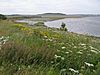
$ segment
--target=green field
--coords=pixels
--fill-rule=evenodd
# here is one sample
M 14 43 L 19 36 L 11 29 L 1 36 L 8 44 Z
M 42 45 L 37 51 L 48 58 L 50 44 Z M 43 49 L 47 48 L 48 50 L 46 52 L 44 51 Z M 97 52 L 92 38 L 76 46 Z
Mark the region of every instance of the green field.
M 77 34 L 64 31 L 62 31 L 59 29 L 49 28 L 42 25 L 30 26 L 29 26 L 26 24 L 15 23 L 10 21 L 0 21 L 0 75 L 100 75 L 100 38 L 93 37 L 82 35 Z

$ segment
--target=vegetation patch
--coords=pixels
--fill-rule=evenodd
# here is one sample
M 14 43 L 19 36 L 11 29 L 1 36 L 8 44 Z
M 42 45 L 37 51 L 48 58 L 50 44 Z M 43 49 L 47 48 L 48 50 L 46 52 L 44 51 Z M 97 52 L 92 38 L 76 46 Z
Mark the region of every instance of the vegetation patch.
M 86 35 L 81 35 L 68 32 L 67 32 L 64 30 L 56 29 L 45 27 L 40 25 L 31 27 L 26 25 L 27 24 L 22 24 L 5 21 L 0 21 L 0 75 L 99 75 L 100 73 L 100 38 L 85 36 Z M 65 26 L 64 27 L 65 29 Z

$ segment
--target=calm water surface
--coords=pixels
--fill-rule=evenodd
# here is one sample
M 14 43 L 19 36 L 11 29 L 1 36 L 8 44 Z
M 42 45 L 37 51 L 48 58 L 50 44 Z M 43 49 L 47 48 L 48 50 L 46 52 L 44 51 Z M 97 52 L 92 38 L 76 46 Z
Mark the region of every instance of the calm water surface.
M 44 23 L 47 25 L 45 26 L 59 28 L 61 25 L 63 21 L 66 25 L 66 26 L 70 32 L 73 32 L 81 34 L 86 34 L 94 36 L 96 36 L 100 37 L 100 17 L 87 17 L 83 18 L 68 18 L 60 20 L 58 20 Z
M 100 37 L 100 17 L 86 17 L 84 18 L 68 18 L 54 21 L 51 21 L 45 22 L 45 25 L 49 27 L 60 28 L 60 27 L 63 21 L 65 23 L 67 28 L 68 28 L 68 31 L 77 33 L 81 34 L 85 34 L 95 36 Z M 26 22 L 30 24 L 31 25 L 32 25 L 37 22 L 26 20 L 21 20 L 18 22 Z

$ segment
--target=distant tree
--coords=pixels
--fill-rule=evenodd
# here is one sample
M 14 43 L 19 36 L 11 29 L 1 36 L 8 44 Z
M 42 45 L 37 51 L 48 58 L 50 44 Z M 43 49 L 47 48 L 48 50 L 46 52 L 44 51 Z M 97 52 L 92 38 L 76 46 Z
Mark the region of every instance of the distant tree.
M 60 30 L 64 31 L 68 31 L 66 27 L 66 24 L 62 22 L 60 29 Z
M 0 20 L 6 20 L 8 18 L 4 15 L 0 14 Z

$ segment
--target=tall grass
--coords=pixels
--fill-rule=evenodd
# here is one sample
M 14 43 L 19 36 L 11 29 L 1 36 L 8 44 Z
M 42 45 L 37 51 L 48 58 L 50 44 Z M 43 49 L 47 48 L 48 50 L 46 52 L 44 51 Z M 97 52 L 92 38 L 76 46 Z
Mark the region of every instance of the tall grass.
M 30 27 L 25 24 L 16 24 L 11 22 L 5 21 L 1 21 L 0 24 L 0 39 L 3 35 L 4 38 L 0 40 L 1 44 L 0 45 L 1 49 L 0 50 L 0 75 L 98 75 L 100 72 L 100 38 L 91 37 L 87 36 L 81 35 L 76 34 L 63 31 L 58 30 L 60 29 L 55 29 L 39 26 L 38 27 L 36 26 Z M 8 37 L 9 35 L 9 39 L 4 43 L 3 43 L 6 37 Z

